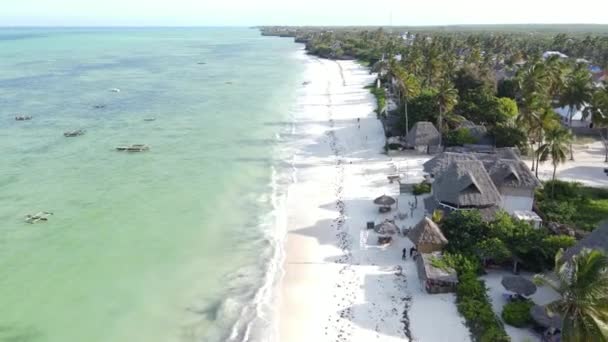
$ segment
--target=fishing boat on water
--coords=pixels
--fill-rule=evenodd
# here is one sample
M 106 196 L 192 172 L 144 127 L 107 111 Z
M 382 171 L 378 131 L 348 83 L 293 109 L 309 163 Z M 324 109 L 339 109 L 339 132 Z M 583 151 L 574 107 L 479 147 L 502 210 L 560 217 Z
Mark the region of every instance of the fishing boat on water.
M 125 145 L 116 147 L 117 152 L 118 151 L 133 152 L 139 152 L 148 151 L 150 147 L 144 144 L 133 144 L 131 145 Z
M 77 130 L 64 132 L 64 136 L 67 137 L 74 137 L 82 135 L 85 133 L 85 130 L 79 129 Z
M 26 115 L 17 115 L 16 117 L 15 115 L 15 120 L 18 121 L 27 121 L 32 119 L 32 116 Z
M 42 211 L 44 212 L 38 212 L 37 214 L 31 215 L 29 214 L 25 216 L 25 222 L 32 224 L 41 222 L 45 222 L 48 221 L 48 217 L 54 213 Z

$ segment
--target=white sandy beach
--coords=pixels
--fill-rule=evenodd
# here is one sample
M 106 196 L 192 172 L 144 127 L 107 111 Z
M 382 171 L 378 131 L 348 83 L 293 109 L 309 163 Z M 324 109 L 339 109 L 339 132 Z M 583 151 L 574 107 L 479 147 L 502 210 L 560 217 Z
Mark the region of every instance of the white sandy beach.
M 400 209 L 408 218 L 396 222 L 403 229 L 418 223 L 424 214 L 422 202 L 410 213 L 408 202 L 414 203 L 413 196 L 399 195 L 398 185 L 389 183 L 386 176 L 397 172 L 413 180 L 421 180 L 422 164 L 429 156 L 413 154 L 395 161 L 383 154 L 384 133 L 374 111 L 375 100 L 364 87 L 375 79 L 364 68 L 351 61 L 337 62 L 306 57 L 308 83 L 303 91 L 295 117 L 294 148 L 295 183 L 289 187 L 287 203 L 288 229 L 284 267 L 284 276 L 280 285 L 278 309 L 279 341 L 442 341 L 469 341 L 469 333 L 457 312 L 454 294 L 428 295 L 421 290 L 414 262 L 409 258 L 404 263 L 401 259 L 402 248 L 411 246 L 409 240 L 399 236 L 390 246 L 380 247 L 368 243 L 366 221 L 382 222 L 384 218 L 395 216 L 396 211 L 386 216 L 380 215 L 372 201 L 383 193 L 399 197 Z

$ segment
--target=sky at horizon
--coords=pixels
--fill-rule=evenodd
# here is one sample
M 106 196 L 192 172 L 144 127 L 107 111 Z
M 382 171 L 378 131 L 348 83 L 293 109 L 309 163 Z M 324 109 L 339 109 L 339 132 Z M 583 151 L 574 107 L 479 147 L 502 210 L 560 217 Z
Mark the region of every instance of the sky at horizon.
M 349 0 L 311 0 L 303 1 L 281 0 L 226 0 L 220 1 L 198 0 L 27 0 L 9 1 L 2 4 L 0 15 L 0 26 L 241 26 L 264 25 L 444 25 L 471 24 L 581 23 L 608 24 L 608 1 L 594 0 L 579 0 L 575 2 L 562 0 L 514 0 L 510 1 L 482 0 L 429 0 L 425 1 L 395 0 L 357 1 Z

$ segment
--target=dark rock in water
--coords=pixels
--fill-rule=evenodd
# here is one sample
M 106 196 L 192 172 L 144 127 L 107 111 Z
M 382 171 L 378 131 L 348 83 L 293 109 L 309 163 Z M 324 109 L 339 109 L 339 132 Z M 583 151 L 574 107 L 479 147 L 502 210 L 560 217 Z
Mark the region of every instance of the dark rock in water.
M 230 81 L 228 81 L 226 82 L 224 83 L 230 85 L 234 83 Z
M 198 62 L 197 65 L 204 65 L 208 63 L 205 62 Z
M 151 117 L 153 118 L 144 118 L 144 121 L 151 122 L 151 121 L 155 121 L 157 119 L 155 118 Z

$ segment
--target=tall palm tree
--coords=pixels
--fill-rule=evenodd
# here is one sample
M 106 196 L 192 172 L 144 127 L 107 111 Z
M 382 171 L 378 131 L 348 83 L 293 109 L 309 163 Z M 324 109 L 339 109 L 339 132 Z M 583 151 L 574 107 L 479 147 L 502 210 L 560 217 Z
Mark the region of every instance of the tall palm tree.
M 608 88 L 601 88 L 595 91 L 589 104 L 583 112 L 583 119 L 587 121 L 588 117 L 592 123 L 594 128 L 604 128 L 608 127 Z M 605 149 L 605 162 L 608 162 L 608 134 L 604 135 L 603 129 L 599 132 Z
M 561 127 L 557 127 L 547 131 L 545 134 L 545 143 L 538 148 L 537 152 L 540 156 L 540 161 L 546 161 L 551 159 L 553 167 L 552 188 L 551 196 L 554 197 L 554 191 L 556 171 L 558 165 L 563 163 L 567 160 L 568 147 L 572 140 L 572 136 L 569 131 Z
M 583 106 L 591 101 L 593 90 L 593 85 L 591 76 L 588 70 L 584 69 L 577 69 L 567 76 L 561 98 L 561 105 L 569 107 L 568 123 L 570 128 L 572 128 L 572 120 L 574 112 L 582 110 Z M 570 144 L 570 159 L 574 160 L 572 148 Z
M 562 250 L 555 256 L 555 279 L 541 275 L 535 276 L 535 282 L 542 285 L 548 285 L 561 295 L 561 298 L 549 304 L 546 309 L 550 315 L 559 314 L 562 318 L 562 324 L 561 341 L 568 342 L 591 341 L 591 342 L 608 341 L 608 256 L 597 250 L 583 249 L 579 254 L 574 256 L 568 261 L 564 260 Z
M 519 103 L 520 113 L 516 119 L 516 123 L 525 129 L 528 134 L 530 144 L 534 151 L 535 138 L 540 126 L 540 118 L 541 114 L 550 103 L 548 92 L 549 90 L 549 78 L 546 69 L 546 65 L 540 62 L 534 62 L 519 71 L 516 78 L 516 83 L 519 95 Z M 531 169 L 535 171 L 535 163 L 537 158 L 533 156 Z
M 443 132 L 443 124 L 444 114 L 451 111 L 458 102 L 458 91 L 454 87 L 453 83 L 448 79 L 444 78 L 437 89 L 436 99 L 439 106 L 439 114 L 438 118 L 437 127 L 441 136 Z M 441 144 L 441 137 L 440 139 L 440 146 Z
M 395 77 L 399 90 L 404 107 L 404 111 L 406 132 L 406 137 L 409 130 L 408 104 L 408 100 L 413 97 L 418 96 L 421 90 L 420 81 L 412 74 L 407 72 L 402 68 L 398 68 L 395 73 Z
M 534 118 L 537 120 L 534 134 L 535 136 L 534 138 L 537 142 L 537 149 L 535 154 L 536 162 L 536 167 L 535 174 L 538 178 L 538 172 L 540 161 L 540 154 L 538 152 L 545 138 L 545 134 L 550 131 L 556 129 L 560 127 L 560 122 L 559 117 L 551 107 L 547 106 L 539 111 L 538 116 Z

